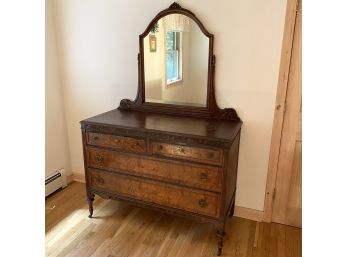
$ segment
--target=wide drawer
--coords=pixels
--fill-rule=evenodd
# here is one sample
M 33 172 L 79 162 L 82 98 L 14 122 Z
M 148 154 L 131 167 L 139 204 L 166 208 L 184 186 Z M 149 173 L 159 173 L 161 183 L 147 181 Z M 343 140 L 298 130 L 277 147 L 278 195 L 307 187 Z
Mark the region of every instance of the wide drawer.
M 222 171 L 219 167 L 195 164 L 176 161 L 166 160 L 165 161 L 158 158 L 151 158 L 143 156 L 139 156 L 92 147 L 87 147 L 87 162 L 89 167 L 91 167 L 113 171 L 123 172 L 171 182 L 219 192 L 221 191 L 221 175 Z
M 197 190 L 193 190 L 172 185 L 150 181 L 118 174 L 114 174 L 90 169 L 88 172 L 88 177 L 89 185 L 96 190 L 100 190 L 140 200 L 183 210 L 210 216 L 214 217 L 218 217 L 218 211 L 219 195 L 212 193 Z
M 92 145 L 112 148 L 119 149 L 121 149 L 132 152 L 146 152 L 146 143 L 145 139 L 134 138 L 128 137 L 118 136 L 106 134 L 96 133 L 92 132 L 88 132 L 87 135 L 87 144 Z
M 172 144 L 165 143 L 161 142 L 154 142 L 154 141 L 150 143 L 150 150 L 153 154 L 157 154 L 176 158 L 189 160 L 212 164 L 222 164 L 222 158 L 223 154 L 221 149 L 201 148 L 202 147 L 187 146 Z

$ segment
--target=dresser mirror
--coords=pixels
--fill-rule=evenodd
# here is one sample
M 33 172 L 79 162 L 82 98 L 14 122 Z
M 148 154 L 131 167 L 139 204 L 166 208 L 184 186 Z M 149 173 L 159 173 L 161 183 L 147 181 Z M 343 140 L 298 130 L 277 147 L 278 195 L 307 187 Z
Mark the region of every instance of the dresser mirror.
M 144 68 L 145 92 L 145 101 L 149 102 L 202 107 L 207 107 L 208 62 L 209 50 L 209 39 L 201 30 L 195 21 L 186 15 L 180 14 L 169 14 L 159 19 L 147 35 L 143 40 Z
M 215 57 L 213 53 L 213 46 L 214 36 L 204 26 L 194 13 L 182 7 L 177 3 L 173 3 L 166 9 L 157 14 L 148 25 L 143 33 L 139 37 L 138 72 L 138 91 L 135 100 L 123 99 L 120 103 L 119 110 L 131 110 L 185 116 L 232 120 L 239 121 L 239 118 L 235 110 L 231 108 L 220 109 L 216 102 L 214 89 Z

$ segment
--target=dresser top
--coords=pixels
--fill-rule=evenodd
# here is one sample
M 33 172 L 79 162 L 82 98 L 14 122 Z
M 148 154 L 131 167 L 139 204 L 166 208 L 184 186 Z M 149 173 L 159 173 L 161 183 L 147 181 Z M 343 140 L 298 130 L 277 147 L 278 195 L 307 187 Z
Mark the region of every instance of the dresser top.
M 173 134 L 177 134 L 194 136 L 231 141 L 235 138 L 241 128 L 242 122 L 236 121 L 221 120 L 201 118 L 177 116 L 164 114 L 147 113 L 135 111 L 127 111 L 115 109 L 114 110 L 100 114 L 96 116 L 81 121 L 81 125 L 88 125 L 88 124 L 131 129 L 156 131 L 157 132 L 168 132 Z

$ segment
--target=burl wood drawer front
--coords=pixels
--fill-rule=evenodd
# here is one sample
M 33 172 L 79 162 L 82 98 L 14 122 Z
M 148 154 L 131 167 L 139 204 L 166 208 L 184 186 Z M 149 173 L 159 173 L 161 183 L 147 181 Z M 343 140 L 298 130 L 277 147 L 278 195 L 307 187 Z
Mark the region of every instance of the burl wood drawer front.
M 221 191 L 221 175 L 222 171 L 219 167 L 185 163 L 177 161 L 161 161 L 161 159 L 151 158 L 112 151 L 98 148 L 89 147 L 87 148 L 88 156 L 88 166 L 113 171 L 119 171 L 142 176 L 153 178 L 170 182 L 177 183 L 209 190 L 219 192 Z
M 190 160 L 206 163 L 213 164 L 222 164 L 222 150 L 218 149 L 199 148 L 199 147 L 186 146 L 156 142 L 150 142 L 150 151 L 154 154 L 158 154 L 171 157 Z
M 90 186 L 95 189 L 122 195 L 140 200 L 175 208 L 206 215 L 214 217 L 218 216 L 217 208 L 219 200 L 217 194 L 196 190 L 192 190 L 171 185 L 153 182 L 143 180 L 132 177 L 128 177 L 124 175 L 113 174 L 99 171 L 89 170 L 88 175 Z
M 145 139 L 141 139 L 126 137 L 111 135 L 98 133 L 88 132 L 87 135 L 87 143 L 90 145 L 100 146 L 104 147 L 108 147 L 118 149 L 122 149 L 133 152 L 146 152 L 146 143 Z

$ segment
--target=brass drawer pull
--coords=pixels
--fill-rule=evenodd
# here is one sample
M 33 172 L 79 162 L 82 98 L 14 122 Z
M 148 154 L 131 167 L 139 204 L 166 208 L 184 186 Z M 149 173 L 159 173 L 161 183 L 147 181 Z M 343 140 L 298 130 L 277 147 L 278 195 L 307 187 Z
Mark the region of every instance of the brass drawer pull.
M 98 155 L 96 155 L 95 158 L 96 162 L 100 163 L 100 162 L 104 161 L 103 160 L 102 156 Z
M 178 146 L 176 150 L 181 153 L 184 153 L 185 151 L 183 147 L 182 146 Z
M 207 180 L 208 178 L 208 174 L 206 173 L 201 173 L 200 175 L 200 179 L 203 180 Z
M 207 206 L 207 201 L 204 199 L 200 199 L 198 203 L 199 203 L 199 206 L 203 208 Z
M 104 184 L 104 179 L 101 177 L 97 177 L 96 182 L 98 184 Z
M 96 136 L 92 139 L 97 140 L 99 140 L 99 138 L 100 137 Z

